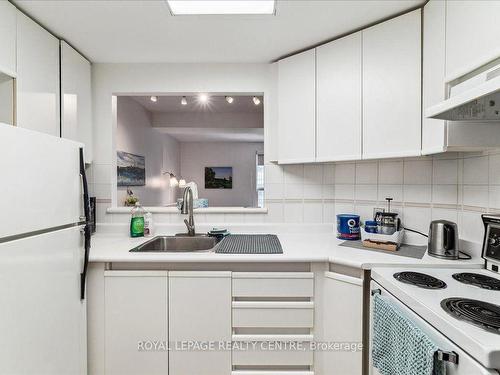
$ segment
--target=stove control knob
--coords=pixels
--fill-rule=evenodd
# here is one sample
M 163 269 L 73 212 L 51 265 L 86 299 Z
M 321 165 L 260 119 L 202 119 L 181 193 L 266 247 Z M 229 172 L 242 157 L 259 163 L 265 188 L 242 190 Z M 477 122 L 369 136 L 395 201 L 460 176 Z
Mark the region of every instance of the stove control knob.
M 488 241 L 490 246 L 494 247 L 498 247 L 500 244 L 500 239 L 497 235 L 493 235 L 489 237 L 489 241 Z

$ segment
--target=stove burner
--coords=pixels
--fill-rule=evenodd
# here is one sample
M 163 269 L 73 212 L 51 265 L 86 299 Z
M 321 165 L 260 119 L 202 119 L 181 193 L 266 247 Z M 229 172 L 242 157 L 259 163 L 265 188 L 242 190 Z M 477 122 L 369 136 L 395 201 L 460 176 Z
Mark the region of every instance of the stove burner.
M 486 289 L 491 290 L 500 291 L 500 280 L 485 275 L 473 273 L 457 273 L 452 275 L 453 278 L 458 281 L 463 283 L 472 285 Z
M 393 276 L 399 281 L 409 284 L 428 289 L 442 289 L 447 287 L 446 283 L 432 276 L 417 272 L 413 272 L 406 271 L 402 272 L 396 273 Z
M 441 307 L 450 315 L 457 319 L 466 321 L 483 329 L 493 333 L 500 334 L 500 306 L 485 302 L 471 299 L 457 298 L 448 298 L 441 301 Z

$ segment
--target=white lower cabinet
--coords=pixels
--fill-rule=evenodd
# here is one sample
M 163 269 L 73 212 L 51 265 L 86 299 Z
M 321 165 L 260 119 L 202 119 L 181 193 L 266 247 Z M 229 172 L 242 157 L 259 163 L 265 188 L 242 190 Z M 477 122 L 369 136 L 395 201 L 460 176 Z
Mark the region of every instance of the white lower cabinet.
M 169 364 L 170 375 L 231 375 L 231 348 L 219 348 L 219 343 L 231 343 L 231 272 L 191 271 L 171 271 L 169 275 L 169 340 L 173 349 L 170 353 Z M 208 344 L 213 343 L 215 346 L 206 350 L 187 350 L 182 346 L 189 342 L 193 343 Z
M 259 301 L 255 302 L 249 301 L 236 301 L 232 303 L 233 309 L 233 327 L 246 328 L 262 327 L 265 328 L 312 328 L 314 317 L 314 303 L 310 301 L 299 301 L 295 302 L 281 301 L 277 302 L 273 301 Z
M 232 357 L 233 375 L 313 375 L 314 353 L 310 345 L 313 340 L 314 316 L 314 274 L 310 272 L 233 272 L 232 283 L 232 312 L 233 346 Z
M 168 343 L 168 324 L 167 313 L 168 309 L 167 286 L 168 280 L 166 271 L 105 271 L 105 375 L 143 374 L 154 375 L 168 375 L 168 352 L 158 345 L 154 348 L 155 343 Z
M 325 272 L 323 303 L 324 312 L 323 319 L 324 338 L 326 342 L 357 344 L 361 344 L 363 332 L 362 328 L 363 316 L 363 281 L 359 278 L 354 277 L 332 272 Z M 342 350 L 328 352 L 327 355 L 322 356 L 323 360 L 322 367 L 325 375 L 362 375 L 362 351 L 354 351 Z
M 312 350 L 309 345 L 312 340 L 312 335 L 292 335 L 288 334 L 282 335 L 259 335 L 242 335 L 234 338 L 234 343 L 241 349 L 233 350 L 232 357 L 233 366 L 236 368 L 246 368 L 259 367 L 270 372 L 268 374 L 282 375 L 278 372 L 276 373 L 268 370 L 274 369 L 276 371 L 286 369 L 295 370 L 313 366 L 314 359 Z
M 362 351 L 347 350 L 316 352 L 310 346 L 315 339 L 324 342 L 356 345 L 362 343 L 363 301 L 363 279 L 334 272 L 308 272 L 155 271 L 154 271 L 104 270 L 104 375 L 123 374 L 206 375 L 362 375 Z M 322 280 L 315 296 L 315 281 Z M 91 336 L 89 340 L 90 345 L 96 340 Z M 166 350 L 167 342 L 171 350 Z M 222 348 L 218 343 L 226 343 Z
M 104 294 L 104 309 L 105 343 L 104 358 L 106 375 L 124 374 L 151 375 L 231 375 L 231 346 L 220 348 L 218 343 L 231 343 L 231 272 L 194 271 L 190 272 L 178 271 L 105 271 Z M 200 350 L 197 345 L 214 345 Z

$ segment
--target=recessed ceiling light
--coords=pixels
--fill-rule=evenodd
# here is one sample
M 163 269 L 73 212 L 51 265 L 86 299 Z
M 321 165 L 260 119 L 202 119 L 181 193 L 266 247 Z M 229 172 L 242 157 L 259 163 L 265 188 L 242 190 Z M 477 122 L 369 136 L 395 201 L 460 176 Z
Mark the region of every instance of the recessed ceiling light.
M 227 103 L 232 104 L 234 100 L 234 98 L 230 96 L 226 96 L 225 98 L 227 102 Z
M 201 103 L 207 103 L 209 98 L 207 94 L 199 94 L 198 99 Z
M 184 95 L 181 100 L 181 104 L 184 106 L 188 104 L 187 101 L 186 97 Z
M 258 97 L 254 96 L 252 100 L 253 100 L 253 101 L 256 106 L 260 105 L 261 101 Z
M 150 99 L 152 102 L 157 102 L 158 99 L 157 96 L 151 96 Z
M 216 15 L 239 14 L 247 14 L 260 15 L 258 14 L 271 15 L 275 13 L 275 0 L 188 0 L 167 0 L 167 2 L 173 15 Z

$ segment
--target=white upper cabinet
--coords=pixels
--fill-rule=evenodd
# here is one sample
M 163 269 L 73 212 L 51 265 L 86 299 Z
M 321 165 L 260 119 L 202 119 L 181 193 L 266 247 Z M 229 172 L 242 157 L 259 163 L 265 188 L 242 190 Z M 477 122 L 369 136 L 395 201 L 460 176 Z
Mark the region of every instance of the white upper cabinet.
M 61 40 L 61 74 L 62 116 L 61 137 L 85 143 L 85 159 L 86 163 L 92 162 L 92 132 L 91 109 L 91 63 L 65 42 Z
M 441 0 L 432 0 L 424 6 L 423 21 L 423 96 L 422 100 L 423 104 L 423 113 L 429 107 L 445 100 L 445 63 L 446 59 L 445 52 L 445 33 L 446 3 Z M 445 142 L 446 123 L 444 120 L 430 119 L 423 117 L 422 124 L 422 154 L 428 154 L 437 153 L 445 151 Z
M 361 110 L 362 96 L 362 62 L 361 33 L 356 33 L 321 46 L 316 49 L 317 70 L 316 82 L 317 90 L 316 155 L 316 161 L 361 160 L 362 122 Z
M 363 158 L 369 159 L 378 158 L 414 156 L 420 155 L 421 149 L 421 11 L 417 10 L 377 25 L 363 31 Z
M 279 61 L 279 98 L 278 102 L 279 122 L 279 154 L 278 161 L 283 164 L 292 163 L 315 162 L 315 142 L 316 138 L 315 129 L 316 96 L 315 73 L 315 49 L 307 51 Z
M 483 1 L 475 0 L 470 0 L 466 1 L 446 1 L 446 75 L 448 80 L 454 79 L 469 72 L 494 59 L 500 57 L 500 41 L 499 37 L 500 33 L 500 2 L 487 0 Z
M 0 72 L 11 76 L 15 75 L 16 69 L 16 18 L 17 10 L 9 1 L 1 1 L 0 4 Z
M 18 12 L 17 17 L 17 126 L 57 136 L 60 136 L 59 103 L 59 40 L 22 13 Z
M 447 17 L 446 11 L 448 6 L 441 0 L 430 0 L 424 8 L 423 19 L 423 88 L 422 105 L 424 114 L 426 109 L 441 102 L 447 98 L 446 65 L 449 60 L 446 54 L 446 49 L 453 49 L 462 46 L 462 41 L 454 40 L 459 46 L 451 46 L 447 40 L 449 36 L 446 31 Z M 478 151 L 500 147 L 500 127 L 493 123 L 476 123 L 472 125 L 461 122 L 453 122 L 428 118 L 424 115 L 422 121 L 422 154 L 426 155 L 451 151 Z M 481 28 L 480 23 L 474 26 Z M 462 47 L 457 49 L 461 51 Z M 479 22 L 476 18 L 475 22 Z
M 280 61 L 279 67 L 279 164 L 417 156 L 421 154 L 422 139 L 421 106 L 421 10 L 416 10 L 359 32 Z

